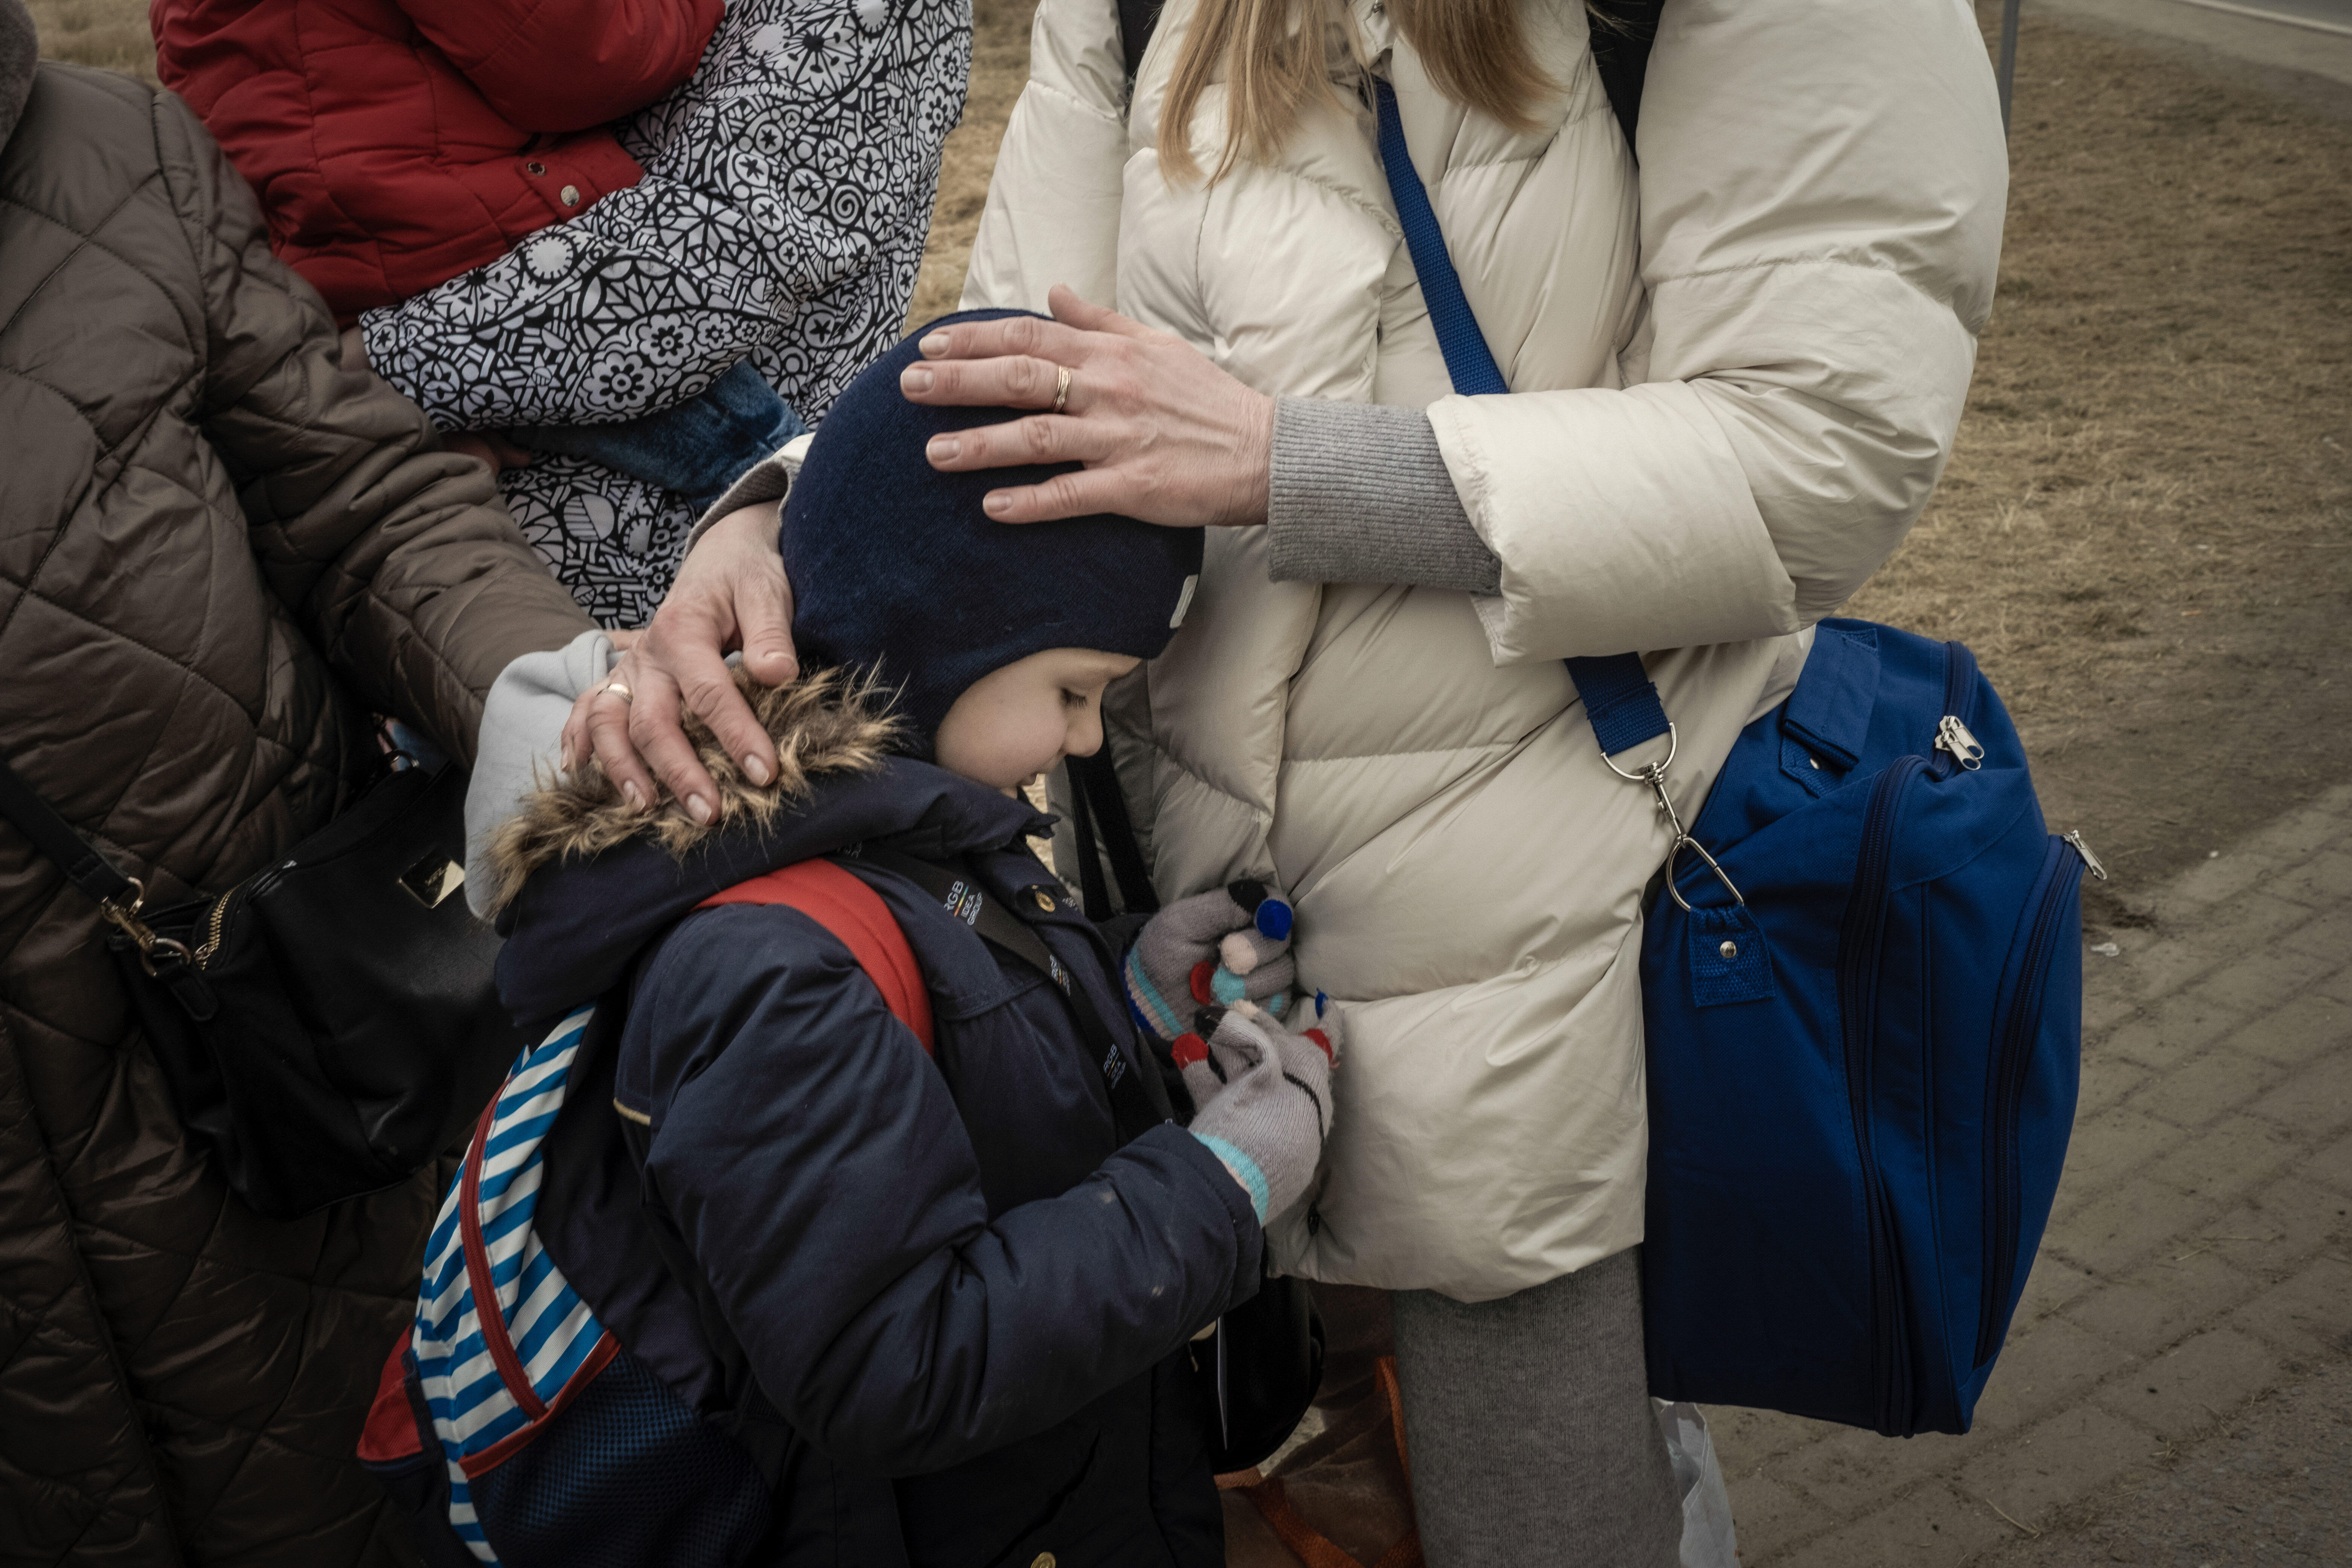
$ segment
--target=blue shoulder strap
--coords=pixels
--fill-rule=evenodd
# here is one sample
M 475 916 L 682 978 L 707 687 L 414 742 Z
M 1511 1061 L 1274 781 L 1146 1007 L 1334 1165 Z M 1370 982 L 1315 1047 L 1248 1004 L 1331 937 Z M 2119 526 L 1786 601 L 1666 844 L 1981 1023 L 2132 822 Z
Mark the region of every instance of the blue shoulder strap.
M 1380 150 L 1400 223 L 1455 391 L 1466 395 L 1500 394 L 1509 390 L 1466 300 L 1428 197 L 1412 162 L 1391 84 L 1374 77 Z M 1670 731 L 1661 700 L 1636 654 L 1613 656 L 1568 658 L 1564 662 L 1586 706 L 1588 720 L 1604 755 L 1614 755 Z

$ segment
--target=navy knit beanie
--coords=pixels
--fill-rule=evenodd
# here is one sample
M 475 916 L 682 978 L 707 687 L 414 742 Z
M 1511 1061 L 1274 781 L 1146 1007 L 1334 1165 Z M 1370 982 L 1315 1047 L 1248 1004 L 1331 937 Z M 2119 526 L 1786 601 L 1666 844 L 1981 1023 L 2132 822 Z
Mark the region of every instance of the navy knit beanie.
M 901 371 L 919 358 L 919 339 L 936 327 L 1026 313 L 992 309 L 945 316 L 903 342 L 850 384 L 823 418 L 784 506 L 779 547 L 794 593 L 793 639 L 803 658 L 816 664 L 876 668 L 899 691 L 896 710 L 913 725 L 918 753 L 928 758 L 938 726 L 959 696 L 985 675 L 1045 649 L 1076 647 L 1150 658 L 1163 651 L 1186 607 L 1203 554 L 1200 529 L 1160 527 L 1109 514 L 1018 525 L 990 521 L 981 504 L 990 489 L 1038 483 L 1076 463 L 945 474 L 931 468 L 924 451 L 932 436 L 1019 418 L 1032 409 L 926 406 L 907 401 L 898 386 Z

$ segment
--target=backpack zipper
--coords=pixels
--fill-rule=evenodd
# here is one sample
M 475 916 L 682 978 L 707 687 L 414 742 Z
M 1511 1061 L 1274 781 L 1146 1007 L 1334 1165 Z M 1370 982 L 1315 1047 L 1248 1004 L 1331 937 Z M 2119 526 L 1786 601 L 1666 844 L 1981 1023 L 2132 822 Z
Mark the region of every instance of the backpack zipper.
M 1949 754 L 1963 770 L 1975 771 L 1981 767 L 1984 749 L 1959 718 L 1948 713 L 1939 721 L 1935 748 Z
M 1986 752 L 1967 725 L 1975 707 L 1977 665 L 1970 651 L 1961 643 L 1948 640 L 1947 644 L 1947 672 L 1942 713 L 1929 755 L 1937 778 L 1948 777 L 1955 767 L 1970 772 L 1979 769 Z
M 2060 841 L 2069 847 L 2080 859 L 2085 870 L 2098 880 L 2105 881 L 2109 880 L 2109 873 L 2098 857 L 2091 850 L 2079 828 L 2075 828 L 2060 837 Z
M 2063 928 L 2062 910 L 2083 873 L 2083 863 L 2066 839 L 2051 837 L 2042 889 L 2026 946 L 2017 990 L 2002 1026 L 1995 1069 L 1996 1094 L 1987 1132 L 1991 1212 L 1978 1340 L 1973 1364 L 1980 1368 L 1998 1352 L 2015 1273 L 2021 1181 L 2018 1168 L 2016 1123 L 2044 1006 L 2047 977 Z
M 1869 1222 L 1874 1348 L 1873 1381 L 1880 1406 L 1882 1433 L 1892 1436 L 1905 1428 L 1896 1419 L 1898 1406 L 1907 1395 L 1891 1223 L 1875 1160 L 1871 1124 L 1871 1090 L 1875 1012 L 1895 825 L 1905 790 L 1929 763 L 1924 757 L 1910 754 L 1898 759 L 1875 780 L 1864 818 L 1853 886 L 1841 935 L 1838 989 L 1849 1100 Z

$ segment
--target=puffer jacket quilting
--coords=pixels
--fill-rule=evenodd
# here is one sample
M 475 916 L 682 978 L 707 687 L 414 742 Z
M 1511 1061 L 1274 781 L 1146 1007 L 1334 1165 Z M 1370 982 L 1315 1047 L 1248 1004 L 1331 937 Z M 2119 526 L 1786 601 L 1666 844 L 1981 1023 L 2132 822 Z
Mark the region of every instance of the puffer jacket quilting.
M 376 380 L 340 370 L 333 324 L 319 297 L 271 258 L 253 198 L 179 100 L 110 73 L 42 64 L 0 158 L 0 747 L 26 781 L 161 903 L 229 886 L 329 819 L 345 798 L 372 709 L 396 713 L 468 757 L 484 691 L 512 657 L 570 639 L 586 622 L 514 531 L 479 464 L 438 451 L 422 415 Z M 259 1220 L 234 1200 L 184 1137 L 102 941 L 97 910 L 11 826 L 0 824 L 0 1563 L 333 1565 L 400 1560 L 373 1486 L 349 1456 L 383 1359 L 413 1300 L 415 1260 L 435 1198 L 432 1176 L 291 1225 Z

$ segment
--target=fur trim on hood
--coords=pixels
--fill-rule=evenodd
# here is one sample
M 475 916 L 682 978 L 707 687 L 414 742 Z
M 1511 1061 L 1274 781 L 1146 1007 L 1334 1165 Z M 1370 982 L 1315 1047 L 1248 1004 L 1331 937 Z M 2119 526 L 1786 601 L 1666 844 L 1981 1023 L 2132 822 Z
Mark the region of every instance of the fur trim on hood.
M 634 838 L 646 837 L 677 858 L 722 828 L 746 824 L 763 829 L 789 806 L 810 798 L 814 780 L 829 773 L 871 773 L 904 744 L 904 725 L 887 711 L 890 691 L 837 668 L 822 670 L 787 686 L 765 689 L 738 670 L 735 682 L 778 747 L 779 779 L 765 787 L 752 784 L 699 718 L 687 714 L 684 731 L 719 788 L 719 807 L 710 824 L 698 824 L 663 784 L 651 816 L 633 809 L 593 759 L 523 797 L 518 812 L 498 830 L 490 849 L 493 910 L 511 902 L 532 873 L 548 865 L 589 858 Z

